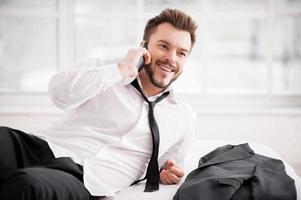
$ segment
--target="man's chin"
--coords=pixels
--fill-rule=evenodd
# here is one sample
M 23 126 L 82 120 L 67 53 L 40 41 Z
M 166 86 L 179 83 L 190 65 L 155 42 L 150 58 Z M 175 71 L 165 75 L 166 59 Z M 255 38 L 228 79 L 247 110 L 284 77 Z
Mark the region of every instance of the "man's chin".
M 154 73 L 151 69 L 152 68 L 145 68 L 145 71 L 147 75 L 148 76 L 150 81 L 153 85 L 154 86 L 158 88 L 163 89 L 167 88 L 174 80 L 170 77 L 165 77 L 159 78 L 160 76 L 158 75 L 157 77 Z
M 173 82 L 171 81 L 160 81 L 162 82 L 158 81 L 154 81 L 152 82 L 154 86 L 158 88 L 163 89 L 167 88 L 169 86 L 171 86 L 169 85 Z

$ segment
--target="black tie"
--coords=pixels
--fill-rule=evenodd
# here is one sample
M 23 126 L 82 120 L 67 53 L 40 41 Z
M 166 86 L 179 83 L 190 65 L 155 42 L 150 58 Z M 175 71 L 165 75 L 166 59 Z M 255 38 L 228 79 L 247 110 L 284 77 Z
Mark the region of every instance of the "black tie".
M 147 169 L 146 175 L 143 179 L 136 181 L 131 185 L 133 185 L 141 181 L 146 179 L 147 181 L 146 180 L 145 192 L 151 192 L 159 190 L 160 175 L 158 161 L 158 156 L 160 139 L 159 130 L 157 123 L 154 117 L 154 108 L 156 104 L 157 103 L 164 99 L 169 93 L 169 91 L 168 91 L 164 93 L 158 98 L 154 101 L 152 102 L 147 99 L 138 83 L 137 79 L 135 79 L 131 84 L 139 91 L 146 102 L 148 103 L 149 107 L 149 111 L 148 115 L 150 128 L 152 134 L 153 150 Z

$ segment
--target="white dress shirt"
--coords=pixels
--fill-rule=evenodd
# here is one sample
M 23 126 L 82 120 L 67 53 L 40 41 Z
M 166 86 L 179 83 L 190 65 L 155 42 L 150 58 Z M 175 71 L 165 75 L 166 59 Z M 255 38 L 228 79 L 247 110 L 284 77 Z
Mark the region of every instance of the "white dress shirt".
M 45 139 L 56 157 L 70 157 L 77 163 L 83 165 L 84 177 L 84 185 L 93 196 L 114 196 L 119 191 L 127 187 L 133 182 L 141 178 L 145 172 L 150 157 L 152 153 L 152 139 L 148 119 L 148 105 L 140 94 L 130 83 L 132 79 L 122 79 L 117 64 L 103 66 L 99 66 L 96 58 L 80 64 L 80 68 L 69 71 L 59 73 L 53 76 L 49 84 L 49 95 L 56 106 L 66 111 L 65 116 L 59 121 L 51 125 L 48 129 L 36 131 L 34 134 Z M 167 159 L 173 159 L 180 165 L 194 135 L 196 115 L 190 108 L 179 100 L 170 88 L 170 94 L 163 100 L 156 105 L 154 113 L 160 132 L 159 165 L 163 165 Z M 161 95 L 157 95 L 148 99 L 154 100 Z

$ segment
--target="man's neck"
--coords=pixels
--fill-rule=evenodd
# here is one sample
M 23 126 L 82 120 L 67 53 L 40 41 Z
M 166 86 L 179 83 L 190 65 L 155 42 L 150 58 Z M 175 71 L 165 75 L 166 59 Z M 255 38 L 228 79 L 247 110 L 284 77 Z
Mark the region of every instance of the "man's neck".
M 148 97 L 156 95 L 160 93 L 164 90 L 164 88 L 160 88 L 153 85 L 148 76 L 147 76 L 145 72 L 141 72 L 139 75 L 139 78 L 141 82 L 142 87 Z

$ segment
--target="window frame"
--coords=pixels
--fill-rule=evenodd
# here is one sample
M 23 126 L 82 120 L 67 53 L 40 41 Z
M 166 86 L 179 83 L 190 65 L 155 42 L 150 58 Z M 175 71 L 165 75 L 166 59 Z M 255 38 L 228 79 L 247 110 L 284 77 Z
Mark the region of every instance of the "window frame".
M 268 49 L 266 53 L 266 58 L 268 73 L 266 90 L 264 92 L 248 93 L 234 93 L 230 91 L 222 93 L 216 93 L 208 92 L 206 86 L 206 76 L 201 74 L 200 76 L 203 80 L 203 87 L 199 94 L 178 94 L 184 99 L 199 113 L 242 113 L 246 114 L 259 113 L 263 114 L 287 113 L 293 114 L 297 113 L 301 114 L 301 91 L 295 92 L 278 92 L 276 93 L 272 91 L 272 83 L 273 63 L 272 46 L 273 24 L 276 17 L 281 16 L 301 16 L 301 8 L 297 10 L 288 9 L 274 10 L 273 0 L 268 0 L 268 5 L 267 12 L 236 12 L 235 15 L 267 15 L 267 33 L 269 39 L 266 41 Z M 49 17 L 57 20 L 57 70 L 59 71 L 71 69 L 74 64 L 74 19 L 75 15 L 73 11 L 75 0 L 57 0 L 57 12 L 37 11 L 33 12 L 28 10 L 12 9 L 0 9 L 0 16 L 19 16 L 42 17 Z M 0 113 L 62 113 L 51 102 L 48 96 L 47 92 L 0 92 Z M 137 14 L 137 29 L 142 30 L 143 26 L 142 21 L 150 17 L 152 13 L 143 13 L 144 7 L 143 0 L 136 0 Z M 208 10 L 208 4 L 209 0 L 203 0 L 203 8 L 202 12 L 193 14 L 200 17 L 206 26 L 206 20 L 210 15 L 230 14 L 231 13 L 216 11 L 212 12 Z M 203 30 L 204 38 L 200 38 L 206 49 L 206 27 Z M 206 54 L 203 50 L 204 54 L 201 57 L 201 62 L 206 63 Z M 142 36 L 142 32 L 137 33 L 137 42 Z M 206 73 L 206 64 L 201 71 Z M 97 18 L 102 16 L 93 16 Z

